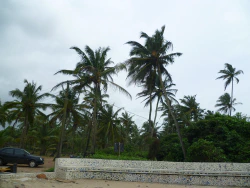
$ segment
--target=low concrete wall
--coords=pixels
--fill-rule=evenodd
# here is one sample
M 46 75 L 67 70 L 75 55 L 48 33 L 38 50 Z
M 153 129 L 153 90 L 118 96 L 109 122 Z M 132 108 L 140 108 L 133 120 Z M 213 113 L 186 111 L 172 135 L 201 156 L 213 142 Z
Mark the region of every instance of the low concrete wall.
M 83 178 L 92 179 L 101 179 L 125 181 L 149 182 L 160 183 L 178 184 L 199 185 L 231 186 L 250 186 L 250 163 L 201 163 L 179 162 L 151 161 L 137 161 L 115 160 L 89 159 L 83 159 L 62 158 L 56 159 L 55 168 L 56 178 L 69 179 L 79 179 Z

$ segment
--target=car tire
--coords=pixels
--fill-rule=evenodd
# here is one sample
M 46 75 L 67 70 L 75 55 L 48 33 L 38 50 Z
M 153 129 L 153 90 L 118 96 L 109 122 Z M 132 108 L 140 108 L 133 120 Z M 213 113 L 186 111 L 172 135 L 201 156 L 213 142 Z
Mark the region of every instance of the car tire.
M 3 160 L 3 159 L 0 158 L 0 166 L 3 166 L 5 164 Z
M 29 163 L 29 166 L 32 168 L 36 167 L 37 165 L 35 161 L 33 160 L 32 159 Z

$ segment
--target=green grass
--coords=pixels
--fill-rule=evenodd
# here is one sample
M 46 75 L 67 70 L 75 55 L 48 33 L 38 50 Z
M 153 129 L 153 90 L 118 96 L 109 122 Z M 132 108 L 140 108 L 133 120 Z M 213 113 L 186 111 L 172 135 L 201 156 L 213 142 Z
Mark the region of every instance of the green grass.
M 50 168 L 44 171 L 47 172 L 54 172 L 54 167 L 53 167 L 51 168 Z

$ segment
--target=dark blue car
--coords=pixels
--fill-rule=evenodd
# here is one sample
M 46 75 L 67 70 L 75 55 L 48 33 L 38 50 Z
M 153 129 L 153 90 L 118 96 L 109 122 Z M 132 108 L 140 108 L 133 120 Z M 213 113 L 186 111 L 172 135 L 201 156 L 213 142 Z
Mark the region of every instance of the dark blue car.
M 26 164 L 33 168 L 33 167 L 37 167 L 38 165 L 42 165 L 44 164 L 44 160 L 42 157 L 38 156 L 31 155 L 30 153 L 23 149 L 17 148 L 6 147 L 1 149 L 0 150 L 0 166 L 5 165 L 8 163 Z

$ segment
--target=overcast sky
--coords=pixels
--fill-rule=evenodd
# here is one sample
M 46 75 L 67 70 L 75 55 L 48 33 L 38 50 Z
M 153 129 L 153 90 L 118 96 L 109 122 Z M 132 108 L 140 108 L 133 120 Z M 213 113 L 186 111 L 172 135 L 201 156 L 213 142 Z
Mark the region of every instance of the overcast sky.
M 43 86 L 43 92 L 49 92 L 53 86 L 62 81 L 67 80 L 66 76 L 53 74 L 61 69 L 73 69 L 80 59 L 76 52 L 69 49 L 72 45 L 83 49 L 87 44 L 93 49 L 110 46 L 111 50 L 108 55 L 115 63 L 123 62 L 129 58 L 130 46 L 124 44 L 131 40 L 142 42 L 139 38 L 141 30 L 151 35 L 165 24 L 165 38 L 174 44 L 174 52 L 182 52 L 183 56 L 179 57 L 174 64 L 168 67 L 178 90 L 177 99 L 183 98 L 184 95 L 197 95 L 197 100 L 202 108 L 215 111 L 214 106 L 217 100 L 224 92 L 224 80 L 214 80 L 219 76 L 218 71 L 224 68 L 225 63 L 231 64 L 238 70 L 243 70 L 244 74 L 239 76 L 240 82 L 234 88 L 234 97 L 243 104 L 236 107 L 237 111 L 249 115 L 250 97 L 250 5 L 250 1 L 246 0 L 161 0 L 122 0 L 107 0 L 103 1 L 87 0 L 22 0 L 0 0 L 0 101 L 14 100 L 8 95 L 8 91 L 18 88 L 22 90 L 24 86 L 23 80 L 33 81 Z M 135 95 L 141 89 L 126 84 L 126 73 L 124 72 L 115 77 L 115 82 L 127 89 L 134 96 L 132 101 L 118 92 L 110 91 L 110 103 L 146 118 L 148 117 L 148 109 L 141 103 L 142 99 L 136 99 Z M 135 122 L 140 125 L 147 120 L 134 115 Z M 230 86 L 226 92 L 230 92 Z M 47 101 L 52 102 L 52 99 Z

